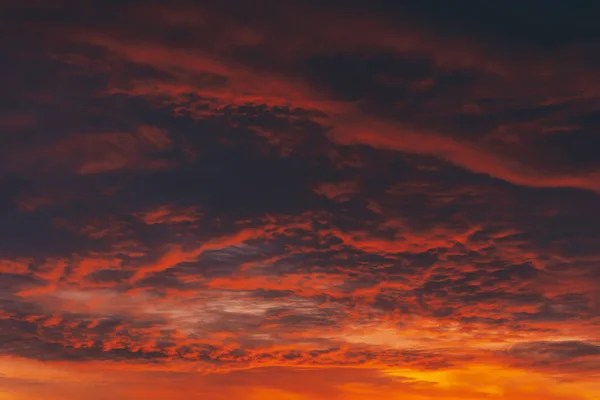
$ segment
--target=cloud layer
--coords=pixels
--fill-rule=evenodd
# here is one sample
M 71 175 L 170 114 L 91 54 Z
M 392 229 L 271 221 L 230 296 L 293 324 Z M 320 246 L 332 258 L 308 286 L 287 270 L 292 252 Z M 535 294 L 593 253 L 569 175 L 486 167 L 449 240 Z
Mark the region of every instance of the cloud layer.
M 600 196 L 600 159 L 597 155 L 600 106 L 597 48 L 600 30 L 592 17 L 598 6 L 554 2 L 487 5 L 465 0 L 452 7 L 441 1 L 285 1 L 281 2 L 101 1 L 30 1 L 0 6 L 11 34 L 0 41 L 8 62 L 0 67 L 4 90 L 0 126 L 0 399 L 313 399 L 491 399 L 592 400 L 600 396 L 600 268 Z

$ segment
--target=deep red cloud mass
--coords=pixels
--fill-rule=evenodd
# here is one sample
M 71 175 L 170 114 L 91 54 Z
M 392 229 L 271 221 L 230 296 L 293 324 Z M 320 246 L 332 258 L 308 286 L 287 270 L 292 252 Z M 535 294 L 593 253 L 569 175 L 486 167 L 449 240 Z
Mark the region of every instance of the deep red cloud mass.
M 0 400 L 150 399 L 331 400 L 400 399 L 597 400 L 600 396 L 600 166 L 599 149 L 600 106 L 598 6 L 590 3 L 441 1 L 185 1 L 31 1 L 2 3 L 3 49 L 0 137 Z

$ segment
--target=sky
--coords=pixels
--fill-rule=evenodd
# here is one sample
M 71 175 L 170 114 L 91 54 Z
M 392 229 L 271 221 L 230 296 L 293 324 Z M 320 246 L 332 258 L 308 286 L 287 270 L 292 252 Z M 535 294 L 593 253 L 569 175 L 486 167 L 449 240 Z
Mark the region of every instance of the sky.
M 1 2 L 0 134 L 0 400 L 596 400 L 600 399 L 600 206 L 600 3 L 591 1 L 363 0 L 205 0 L 15 0 Z

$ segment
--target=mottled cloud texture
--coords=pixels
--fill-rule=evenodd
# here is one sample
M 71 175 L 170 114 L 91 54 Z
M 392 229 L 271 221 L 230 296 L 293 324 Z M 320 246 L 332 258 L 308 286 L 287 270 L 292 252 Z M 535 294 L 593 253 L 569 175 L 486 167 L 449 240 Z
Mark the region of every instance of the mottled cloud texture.
M 245 1 L 26 0 L 2 2 L 0 138 L 0 400 L 156 399 L 325 400 L 405 399 L 410 400 L 596 400 L 600 398 L 600 46 L 599 4 L 585 1 L 311 1 Z

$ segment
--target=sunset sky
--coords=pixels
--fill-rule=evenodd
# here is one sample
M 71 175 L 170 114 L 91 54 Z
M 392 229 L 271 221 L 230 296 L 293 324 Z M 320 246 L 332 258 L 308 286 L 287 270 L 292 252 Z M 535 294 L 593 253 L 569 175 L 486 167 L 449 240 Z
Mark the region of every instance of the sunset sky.
M 600 400 L 600 1 L 356 0 L 6 0 L 0 2 L 0 88 L 0 400 Z

